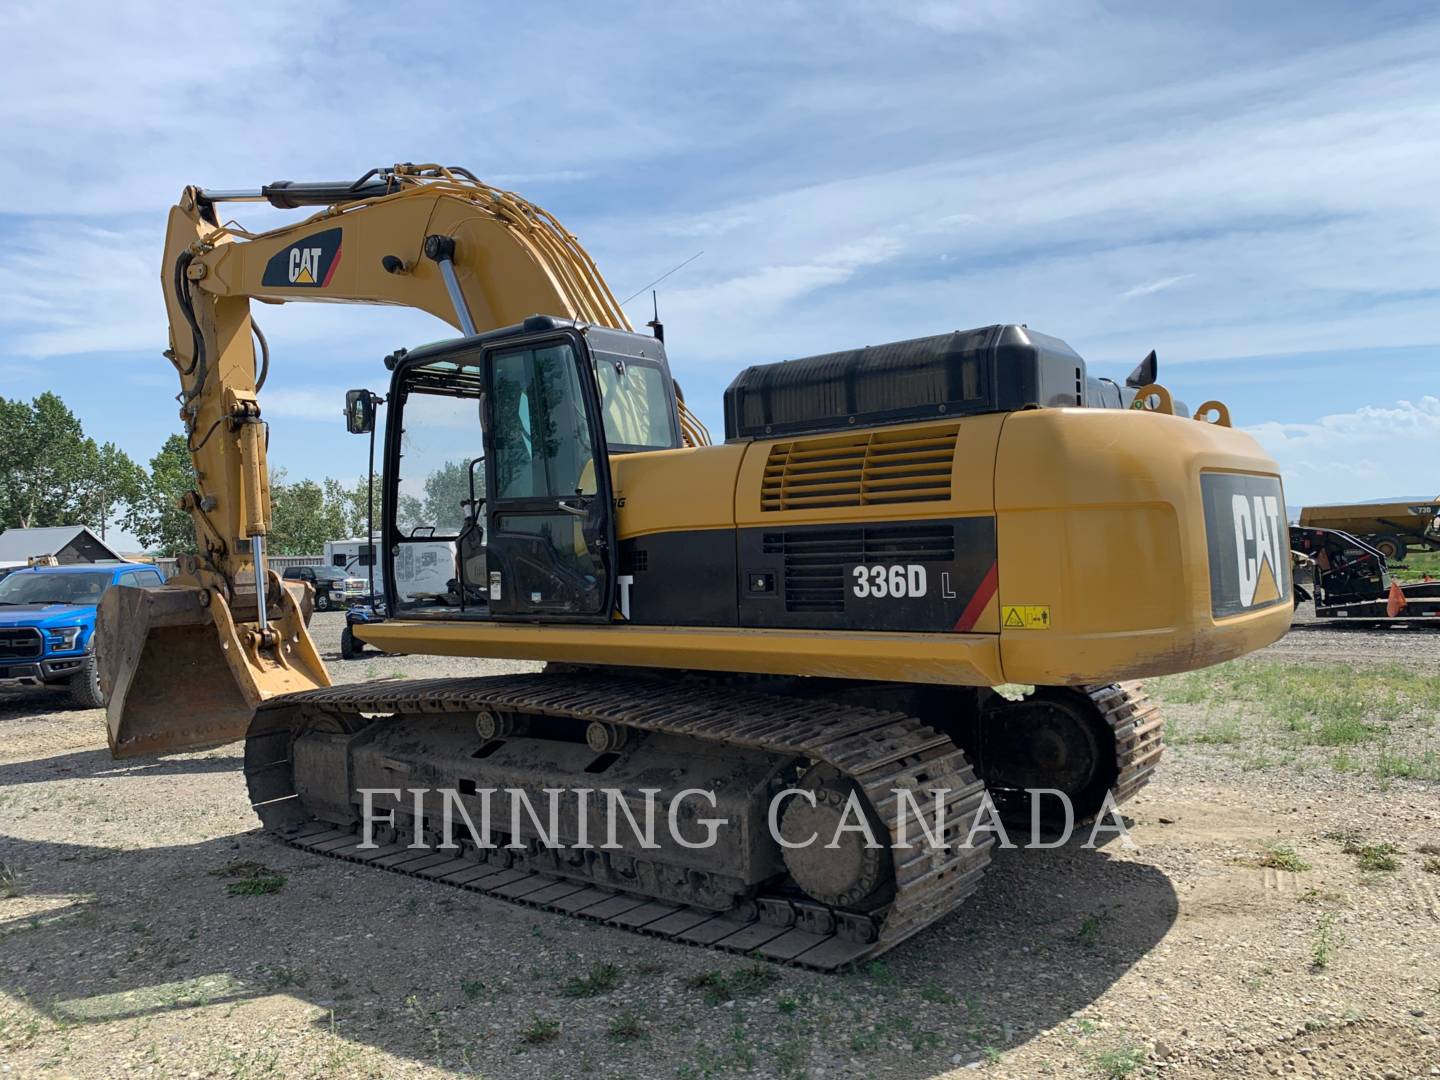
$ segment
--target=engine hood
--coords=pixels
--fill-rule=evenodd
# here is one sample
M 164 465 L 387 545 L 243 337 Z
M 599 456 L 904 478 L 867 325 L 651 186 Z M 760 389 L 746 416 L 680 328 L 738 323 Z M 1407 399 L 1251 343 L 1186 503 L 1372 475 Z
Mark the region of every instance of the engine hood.
M 87 622 L 93 617 L 94 608 L 87 605 L 78 605 L 51 603 L 47 604 L 28 604 L 12 606 L 0 606 L 0 627 L 30 627 L 45 628 L 71 626 Z

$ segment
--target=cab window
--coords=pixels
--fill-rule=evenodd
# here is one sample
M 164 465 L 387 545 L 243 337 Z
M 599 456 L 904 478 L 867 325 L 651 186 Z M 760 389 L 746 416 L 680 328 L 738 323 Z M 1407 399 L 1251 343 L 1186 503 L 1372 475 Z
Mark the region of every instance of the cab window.
M 597 491 L 589 427 L 573 347 L 566 343 L 501 351 L 494 355 L 492 372 L 496 489 L 499 499 L 549 498 L 593 494 Z

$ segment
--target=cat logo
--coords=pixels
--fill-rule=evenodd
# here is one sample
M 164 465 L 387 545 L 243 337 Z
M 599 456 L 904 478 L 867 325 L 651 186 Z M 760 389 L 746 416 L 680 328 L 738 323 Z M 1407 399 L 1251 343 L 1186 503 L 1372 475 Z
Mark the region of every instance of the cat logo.
M 1279 502 L 1276 496 L 1247 495 L 1236 493 L 1231 499 L 1235 541 L 1239 596 L 1242 607 L 1248 608 L 1260 603 L 1272 603 L 1280 596 L 1276 568 L 1281 561 Z
M 302 288 L 324 288 L 329 285 L 340 262 L 342 229 L 332 228 L 312 235 L 290 245 L 271 257 L 267 264 L 262 280 L 262 285 Z
M 316 282 L 321 249 L 317 247 L 303 248 L 296 247 L 289 250 L 289 279 L 292 284 L 312 284 Z
M 1285 520 L 1283 495 L 1278 477 L 1208 472 L 1201 475 L 1211 589 L 1212 615 L 1219 618 L 1291 602 L 1291 591 L 1288 528 Z

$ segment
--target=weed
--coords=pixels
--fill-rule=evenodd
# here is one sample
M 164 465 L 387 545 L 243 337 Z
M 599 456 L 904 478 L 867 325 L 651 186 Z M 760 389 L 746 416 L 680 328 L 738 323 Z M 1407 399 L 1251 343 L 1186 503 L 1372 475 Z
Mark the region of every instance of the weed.
M 927 982 L 922 988 L 920 993 L 923 1001 L 940 1004 L 953 1004 L 956 1000 L 953 994 L 934 982 Z
M 529 1026 L 521 1031 L 521 1038 L 528 1045 L 539 1045 L 553 1041 L 559 1037 L 561 1026 L 557 1020 L 544 1019 L 536 1015 Z
M 805 1045 L 798 1040 L 792 1039 L 776 1049 L 775 1056 L 782 1075 L 798 1075 L 802 1073 L 804 1063 L 807 1057 Z
M 475 1000 L 481 996 L 485 989 L 485 985 L 482 980 L 474 979 L 468 979 L 460 981 L 460 989 L 467 1000 Z
M 1400 866 L 1399 860 L 1395 857 L 1401 850 L 1393 844 L 1387 842 L 1371 845 L 1366 845 L 1353 852 L 1361 869 L 1366 871 L 1385 872 L 1398 870 Z
M 759 993 L 779 979 L 779 973 L 762 961 L 756 960 L 728 975 L 718 970 L 691 977 L 685 984 L 690 988 L 702 991 L 708 1004 L 721 1004 L 737 996 Z
M 1312 971 L 1325 971 L 1331 963 L 1335 946 L 1335 935 L 1333 929 L 1333 915 L 1324 912 L 1319 919 L 1315 938 L 1312 947 Z
M 730 978 L 731 984 L 737 994 L 751 994 L 760 992 L 774 983 L 779 979 L 779 973 L 772 967 L 761 960 L 755 959 L 749 964 L 732 973 Z
M 1396 778 L 1430 780 L 1440 780 L 1440 754 L 1433 750 L 1427 750 L 1415 755 L 1395 753 L 1387 749 L 1380 752 L 1376 762 L 1376 775 L 1382 779 Z
M 1259 861 L 1259 866 L 1294 873 L 1303 872 L 1311 869 L 1310 865 L 1298 856 L 1291 846 L 1279 843 L 1273 843 L 1262 856 Z
M 866 964 L 860 969 L 860 973 L 874 981 L 883 985 L 889 985 L 896 982 L 896 976 L 884 961 L 875 960 Z
M 941 1041 L 939 1035 L 933 1031 L 923 1030 L 911 1034 L 911 1049 L 913 1053 L 921 1053 L 927 1050 L 932 1050 L 939 1046 Z
M 1083 920 L 1079 929 L 1076 934 L 1076 939 L 1083 948 L 1092 949 L 1099 945 L 1102 927 L 1102 917 L 1095 914 L 1087 914 Z
M 612 1020 L 607 1029 L 607 1034 L 611 1039 L 619 1041 L 629 1041 L 644 1037 L 649 1031 L 635 1012 L 627 1010 L 621 1013 Z
M 616 988 L 623 980 L 623 974 L 619 966 L 608 962 L 595 963 L 584 976 L 571 977 L 561 989 L 566 997 L 591 997 L 603 995 Z
M 1000 1048 L 993 1045 L 986 1045 L 982 1050 L 983 1057 L 987 1064 L 993 1066 L 999 1064 L 1003 1055 L 1003 1051 Z
M 287 880 L 285 876 L 277 873 L 269 873 L 232 882 L 227 885 L 227 894 L 234 896 L 257 896 L 275 893 L 281 889 Z
M 1208 717 L 1204 726 L 1191 729 L 1181 729 L 1172 736 L 1167 737 L 1167 741 L 1180 745 L 1187 744 L 1212 745 L 1232 745 L 1241 742 L 1246 733 L 1242 728 L 1239 719 L 1232 713 L 1228 713 L 1212 723 Z
M 879 1039 L 875 1031 L 873 1029 L 863 1032 L 855 1032 L 852 1036 L 849 1044 L 851 1051 L 858 1054 L 871 1052 L 878 1047 Z
M 1345 894 L 1332 890 L 1325 890 L 1309 887 L 1298 894 L 1297 899 L 1300 903 L 1318 904 L 1348 904 L 1348 898 Z
M 277 892 L 285 883 L 286 877 L 262 863 L 251 860 L 237 860 L 207 872 L 212 876 L 240 879 L 227 884 L 227 894 L 239 896 L 256 896 Z
M 1440 875 L 1440 857 L 1431 857 L 1424 862 L 1422 866 L 1423 871 L 1428 873 Z
M 8 863 L 0 862 L 0 898 L 6 899 L 13 898 L 19 895 L 19 886 L 20 876 L 18 868 Z
M 273 873 L 265 864 L 252 860 L 235 860 L 221 867 L 208 871 L 209 876 L 220 877 L 236 878 L 253 877 Z
M 707 1003 L 714 1005 L 730 1000 L 733 996 L 728 980 L 723 972 L 713 971 L 689 978 L 686 984 L 689 988 L 702 991 Z
M 798 1009 L 799 1005 L 798 1000 L 791 996 L 787 995 L 781 997 L 777 1003 L 777 1007 L 780 1012 L 786 1014 L 794 1014 Z M 1440 860 L 1437 860 L 1437 865 L 1440 865 Z
M 1126 1042 L 1098 1053 L 1094 1059 L 1094 1065 L 1099 1074 L 1107 1080 L 1123 1080 L 1131 1075 L 1144 1064 L 1145 1052 L 1142 1048 Z

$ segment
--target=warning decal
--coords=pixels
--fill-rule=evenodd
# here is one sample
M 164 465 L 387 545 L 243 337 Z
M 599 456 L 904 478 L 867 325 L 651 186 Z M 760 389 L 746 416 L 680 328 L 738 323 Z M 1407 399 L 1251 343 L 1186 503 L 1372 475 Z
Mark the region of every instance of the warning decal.
M 1029 606 L 1002 605 L 1001 612 L 1002 629 L 1021 629 L 1048 630 L 1050 626 L 1050 606 L 1027 605 Z

